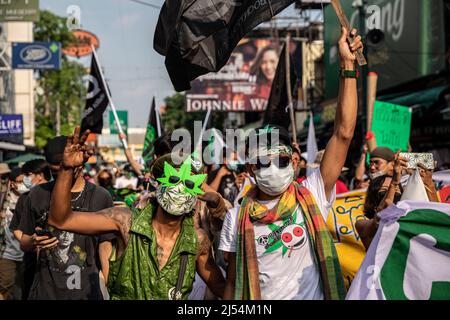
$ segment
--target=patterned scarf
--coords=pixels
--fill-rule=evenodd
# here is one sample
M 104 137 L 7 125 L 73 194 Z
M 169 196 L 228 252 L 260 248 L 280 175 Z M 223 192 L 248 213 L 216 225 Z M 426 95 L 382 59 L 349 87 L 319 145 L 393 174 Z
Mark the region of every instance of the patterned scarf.
M 252 188 L 242 200 L 238 216 L 238 231 L 236 261 L 236 272 L 235 299 L 242 300 L 261 300 L 261 294 L 259 280 L 259 274 L 253 225 L 253 220 L 266 224 L 291 216 L 296 208 L 298 202 L 303 210 L 305 222 L 310 240 L 313 245 L 316 260 L 318 264 L 325 300 L 341 300 L 345 298 L 345 287 L 336 250 L 334 246 L 332 237 L 322 216 L 313 196 L 308 190 L 294 181 L 281 197 L 280 201 L 273 209 L 269 210 L 255 199 L 259 191 L 256 187 Z

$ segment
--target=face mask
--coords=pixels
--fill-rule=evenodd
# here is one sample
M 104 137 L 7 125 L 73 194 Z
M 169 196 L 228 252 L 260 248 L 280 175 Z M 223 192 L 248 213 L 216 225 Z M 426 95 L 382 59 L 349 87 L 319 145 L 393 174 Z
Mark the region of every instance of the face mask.
M 24 176 L 23 181 L 24 186 L 29 189 L 30 189 L 35 185 L 32 182 L 31 176 Z
M 274 196 L 282 194 L 289 186 L 292 183 L 294 175 L 294 171 L 291 163 L 286 168 L 279 168 L 272 162 L 269 168 L 263 168 L 254 171 L 256 179 L 256 183 L 259 189 L 265 193 L 269 195 Z
M 238 170 L 238 163 L 236 162 L 230 162 L 232 163 L 228 163 L 227 162 L 226 167 L 231 171 L 237 172 Z
M 373 180 L 381 176 L 385 175 L 385 172 L 383 171 L 379 171 L 374 173 L 369 173 L 369 176 L 371 180 Z
M 16 189 L 19 194 L 22 194 L 28 191 L 29 191 L 29 187 L 28 189 L 24 184 L 25 183 L 18 183 L 17 185 L 17 189 Z
M 183 188 L 186 188 L 183 183 L 179 183 L 178 185 L 165 187 L 160 185 L 157 187 L 156 194 L 156 198 L 159 205 L 168 213 L 175 216 L 180 216 L 184 214 L 189 213 L 194 207 L 197 201 L 197 197 L 185 192 Z
M 99 178 L 98 181 L 100 186 L 106 188 L 110 188 L 108 187 L 112 186 L 112 178 Z

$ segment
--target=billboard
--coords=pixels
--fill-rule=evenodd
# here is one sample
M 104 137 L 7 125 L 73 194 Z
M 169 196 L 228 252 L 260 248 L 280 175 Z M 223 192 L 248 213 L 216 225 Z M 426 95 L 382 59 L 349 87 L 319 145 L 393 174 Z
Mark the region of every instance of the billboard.
M 21 22 L 35 22 L 39 20 L 39 0 L 0 0 L 0 22 L 10 22 L 14 21 Z
M 210 107 L 213 111 L 224 112 L 248 112 L 252 111 L 261 112 L 265 110 L 270 93 L 272 82 L 275 75 L 279 59 L 280 48 L 274 40 L 266 38 L 262 39 L 250 39 L 246 38 L 241 41 L 233 52 L 227 64 L 217 73 L 210 73 L 200 77 L 191 83 L 192 89 L 186 93 L 186 106 L 187 112 L 198 112 L 207 111 Z
M 61 42 L 12 42 L 12 69 L 60 69 L 61 65 Z
M 99 41 L 98 37 L 94 34 L 88 31 L 84 30 L 76 30 L 72 32 L 75 42 L 67 46 L 62 50 L 64 54 L 74 57 L 78 58 L 86 56 L 92 54 L 92 47 L 93 45 L 97 51 L 99 48 Z
M 24 130 L 23 127 L 23 114 L 0 114 L 0 141 L 9 142 L 17 144 L 23 144 L 23 134 Z
M 366 17 L 366 31 L 377 28 L 384 32 L 384 40 L 377 44 L 369 45 L 367 38 L 364 43 L 368 52 L 367 58 L 369 66 L 369 71 L 374 71 L 378 73 L 378 90 L 386 89 L 417 78 L 433 74 L 445 68 L 444 6 L 443 1 L 403 0 L 367 0 L 365 13 Z M 325 98 L 330 99 L 338 96 L 338 87 L 339 55 L 337 45 L 341 30 L 336 14 L 331 6 L 326 6 L 325 11 L 325 28 L 324 32 L 325 46 L 324 58 L 326 77 L 326 89 Z M 353 27 L 359 29 L 359 13 L 358 8 L 352 8 L 353 1 L 341 1 L 343 9 Z

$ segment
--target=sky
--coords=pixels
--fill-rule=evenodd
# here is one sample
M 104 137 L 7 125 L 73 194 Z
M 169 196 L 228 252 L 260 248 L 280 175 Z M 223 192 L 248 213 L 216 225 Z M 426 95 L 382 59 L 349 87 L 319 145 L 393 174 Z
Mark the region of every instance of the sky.
M 40 7 L 61 16 L 68 17 L 67 10 L 70 5 L 79 6 L 81 13 L 81 28 L 96 34 L 100 41 L 100 47 L 97 52 L 112 94 L 113 101 L 118 110 L 128 110 L 129 127 L 146 127 L 151 100 L 155 94 L 157 101 L 157 105 L 161 105 L 164 98 L 175 93 L 164 64 L 164 57 L 158 54 L 153 48 L 153 37 L 160 10 L 137 2 L 142 1 L 161 7 L 164 1 L 161 0 L 40 0 Z M 293 16 L 296 12 L 290 7 L 280 14 Z M 78 59 L 78 61 L 88 67 L 90 63 L 90 57 Z

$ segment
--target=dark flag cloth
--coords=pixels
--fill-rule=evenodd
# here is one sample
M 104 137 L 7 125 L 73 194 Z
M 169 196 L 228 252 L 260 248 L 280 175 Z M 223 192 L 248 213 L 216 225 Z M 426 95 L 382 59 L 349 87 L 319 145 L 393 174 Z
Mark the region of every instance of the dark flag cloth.
M 153 160 L 154 150 L 154 143 L 156 139 L 157 135 L 157 121 L 156 116 L 157 118 L 156 107 L 155 98 L 153 98 L 148 121 L 143 150 L 142 157 L 146 166 Z M 162 130 L 162 125 L 161 128 Z
M 165 56 L 165 64 L 174 87 L 178 92 L 190 89 L 190 81 L 206 73 L 219 71 L 229 59 L 232 52 L 240 40 L 250 31 L 262 22 L 267 21 L 291 4 L 295 2 L 294 0 L 166 0 L 161 10 L 154 36 L 154 47 L 157 52 Z
M 105 84 L 103 83 L 100 71 L 100 67 L 96 59 L 94 54 L 92 55 L 91 68 L 89 78 L 89 83 L 85 109 L 82 116 L 81 128 L 82 132 L 88 129 L 93 133 L 101 134 L 103 126 L 103 114 L 109 103 L 106 92 Z
M 290 124 L 289 103 L 287 94 L 286 77 L 286 64 L 285 62 L 286 46 L 283 46 L 276 72 L 276 74 L 272 84 L 270 95 L 264 117 L 263 124 L 274 124 L 286 128 L 288 128 Z M 293 60 L 291 55 L 289 55 L 290 61 L 290 76 L 291 88 L 293 95 L 293 101 L 296 101 L 295 96 L 297 91 L 296 89 L 297 77 Z

